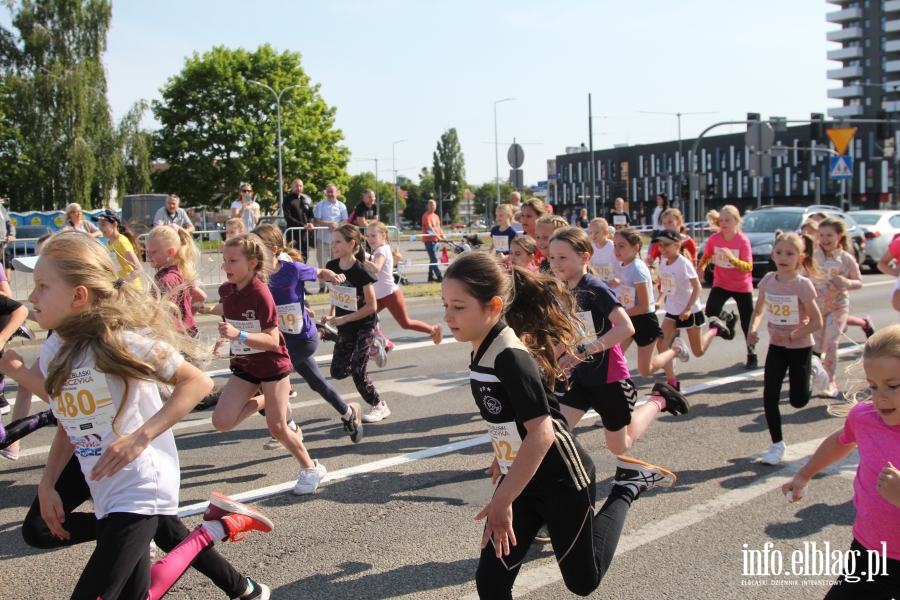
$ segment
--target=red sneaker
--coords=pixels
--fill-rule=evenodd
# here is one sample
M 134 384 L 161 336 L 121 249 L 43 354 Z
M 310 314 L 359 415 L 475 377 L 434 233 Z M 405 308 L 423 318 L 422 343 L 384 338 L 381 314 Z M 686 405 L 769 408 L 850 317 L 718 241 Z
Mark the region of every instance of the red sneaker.
M 222 523 L 231 542 L 242 541 L 249 531 L 255 530 L 267 533 L 272 531 L 274 527 L 273 523 L 265 516 L 249 506 L 235 501 L 217 492 L 212 492 L 210 502 L 203 516 L 203 520 L 208 521 L 220 520 Z

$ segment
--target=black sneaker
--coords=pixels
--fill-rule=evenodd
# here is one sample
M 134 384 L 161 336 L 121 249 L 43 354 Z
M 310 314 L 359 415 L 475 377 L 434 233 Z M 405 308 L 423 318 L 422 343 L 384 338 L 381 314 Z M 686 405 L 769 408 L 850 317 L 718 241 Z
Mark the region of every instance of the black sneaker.
M 730 331 L 734 334 L 738 323 L 738 315 L 733 311 L 726 313 L 724 320 L 722 319 L 725 323 Z
M 29 340 L 35 340 L 36 336 L 34 332 L 27 324 L 23 323 L 23 324 L 19 326 L 17 330 L 12 334 L 11 338 L 21 338 Z
M 352 413 L 351 420 L 342 420 L 344 430 L 348 432 L 353 443 L 359 443 L 363 437 L 363 426 L 360 420 L 360 409 L 358 403 L 349 403 Z
M 870 316 L 867 316 L 863 318 L 865 325 L 861 326 L 868 340 L 875 333 L 874 326 L 873 322 Z
M 758 368 L 758 355 L 755 353 L 749 353 L 748 351 L 747 357 L 747 361 L 744 369 L 751 370 Z
M 318 325 L 323 334 L 323 339 L 327 341 L 336 342 L 338 338 L 338 332 L 334 326 L 329 323 Z
M 271 596 L 271 593 L 268 587 L 253 580 L 248 577 L 248 582 L 251 583 L 254 589 L 247 595 L 238 597 L 242 600 L 269 600 Z
M 202 411 L 216 406 L 223 390 L 223 386 L 216 386 L 195 406 L 195 410 Z
M 675 416 L 679 414 L 687 414 L 690 409 L 690 405 L 685 396 L 680 393 L 680 391 L 666 382 L 656 382 L 653 387 L 651 394 L 660 396 L 666 400 L 666 411 Z
M 716 335 L 726 340 L 732 340 L 734 337 L 734 331 L 730 329 L 726 323 L 717 317 L 709 317 L 709 327 L 718 329 Z
M 645 490 L 656 486 L 670 488 L 674 486 L 677 479 L 676 475 L 665 469 L 625 456 L 616 456 L 616 463 L 615 484 L 626 485 L 636 487 L 638 491 L 635 497 Z

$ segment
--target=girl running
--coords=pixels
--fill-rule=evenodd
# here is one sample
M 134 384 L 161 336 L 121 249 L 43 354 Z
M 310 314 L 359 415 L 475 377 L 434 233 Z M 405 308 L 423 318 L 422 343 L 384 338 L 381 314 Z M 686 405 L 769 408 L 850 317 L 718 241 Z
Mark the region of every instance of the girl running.
M 588 233 L 591 239 L 593 248 L 590 265 L 593 270 L 595 276 L 605 282 L 607 282 L 614 277 L 616 260 L 615 253 L 614 244 L 609 238 L 609 232 L 610 228 L 606 219 L 598 217 L 590 221 L 588 228 Z
M 332 243 L 332 251 L 335 258 L 327 263 L 326 268 L 345 279 L 339 285 L 331 287 L 331 315 L 323 317 L 323 321 L 337 327 L 338 339 L 335 343 L 331 367 L 331 376 L 339 381 L 350 375 L 363 400 L 371 407 L 362 417 L 362 422 L 369 423 L 379 422 L 391 414 L 387 405 L 380 397 L 366 371 L 370 350 L 375 342 L 377 302 L 374 284 L 378 279 L 365 266 L 364 238 L 357 227 L 347 223 L 335 230 Z
M 589 273 L 592 246 L 589 236 L 579 228 L 571 227 L 555 232 L 550 244 L 550 259 L 555 275 L 564 282 L 576 299 L 576 315 L 583 324 L 586 336 L 575 347 L 575 352 L 563 355 L 559 363 L 561 368 L 571 372 L 571 386 L 560 400 L 560 411 L 573 429 L 588 409 L 593 408 L 600 414 L 605 432 L 607 446 L 613 454 L 625 454 L 662 410 L 675 414 L 687 414 L 689 406 L 685 398 L 675 390 L 662 383 L 654 385 L 652 400 L 635 410 L 636 390 L 619 344 L 634 336 L 634 329 L 626 312 L 605 284 Z M 519 313 L 510 313 L 508 320 L 520 321 Z M 515 310 L 521 303 L 517 295 L 511 310 Z M 521 335 L 519 327 L 511 324 L 514 330 Z M 562 354 L 562 348 L 557 348 L 557 354 Z
M 264 224 L 254 229 L 253 233 L 258 236 L 270 251 L 270 272 L 268 286 L 276 306 L 278 317 L 278 329 L 282 332 L 293 368 L 312 389 L 336 409 L 340 416 L 345 430 L 353 443 L 357 443 L 363 438 L 363 429 L 360 419 L 360 408 L 358 404 L 345 402 L 335 388 L 322 376 L 314 357 L 319 344 L 316 326 L 304 306 L 305 294 L 305 282 L 320 279 L 339 284 L 345 279 L 325 269 L 320 269 L 304 264 L 297 250 L 285 247 L 282 231 L 274 225 Z M 273 438 L 265 445 L 264 449 L 276 449 L 282 446 L 278 439 Z M 289 260 L 284 260 L 282 253 L 286 254 Z
M 227 220 L 225 224 L 225 237 L 226 241 L 242 233 L 246 233 L 246 227 L 243 219 L 238 217 Z
M 842 573 L 825 597 L 829 600 L 900 597 L 900 530 L 895 526 L 900 520 L 900 500 L 897 496 L 897 474 L 891 463 L 900 455 L 900 325 L 894 324 L 879 331 L 868 340 L 863 351 L 862 363 L 872 400 L 853 404 L 842 427 L 825 439 L 810 459 L 782 489 L 790 502 L 796 502 L 805 497 L 811 479 L 825 468 L 846 457 L 856 448 L 859 452 L 859 463 L 853 483 L 854 491 L 853 501 L 857 514 L 852 528 L 853 540 L 849 550 L 855 554 L 855 571 Z M 884 562 L 876 572 L 860 573 L 866 565 L 865 557 L 871 552 L 877 553 Z
M 438 324 L 431 326 L 420 321 L 410 319 L 406 309 L 405 300 L 402 290 L 395 283 L 393 275 L 393 255 L 387 240 L 387 228 L 382 222 L 376 222 L 369 225 L 366 229 L 366 240 L 372 249 L 371 261 L 377 280 L 374 284 L 378 313 L 386 307 L 402 329 L 427 333 L 435 344 L 439 344 L 442 339 L 442 326 Z M 390 352 L 395 345 L 384 337 L 379 329 L 376 334 L 384 340 L 385 352 Z
M 512 225 L 515 221 L 516 212 L 514 207 L 510 204 L 502 204 L 497 207 L 495 215 L 498 224 L 491 229 L 492 247 L 491 249 L 504 255 L 509 255 L 511 242 L 517 237 L 518 233 Z
M 39 488 L 40 503 L 50 531 L 61 539 L 69 537 L 60 517 L 64 517 L 63 504 L 55 489 L 59 475 L 75 453 L 90 490 L 96 516 L 97 544 L 72 594 L 73 599 L 161 598 L 194 561 L 218 541 L 241 539 L 249 530 L 272 531 L 272 523 L 260 513 L 214 492 L 202 523 L 164 558 L 150 567 L 150 542 L 159 530 L 177 519 L 180 474 L 174 438 L 170 426 L 183 418 L 212 387 L 210 378 L 182 358 L 181 353 L 197 357 L 200 351 L 190 338 L 179 334 L 164 300 L 156 300 L 120 279 L 108 253 L 87 236 L 62 233 L 49 239 L 34 270 L 35 289 L 29 298 L 40 326 L 54 331 L 41 350 L 39 366 L 45 389 L 43 400 L 50 402 L 59 426 Z M 249 598 L 269 598 L 266 587 L 248 581 L 244 593 Z M 175 387 L 166 404 L 161 402 L 157 384 L 170 384 Z
M 667 229 L 657 234 L 657 246 L 660 252 L 659 279 L 662 293 L 665 297 L 665 316 L 662 326 L 664 337 L 657 345 L 659 353 L 651 362 L 651 369 L 661 366 L 667 369 L 668 383 L 679 391 L 680 384 L 674 376 L 671 360 L 676 357 L 685 363 L 689 360 L 691 351 L 696 357 L 704 356 L 716 336 L 724 336 L 728 333 L 726 325 L 717 317 L 710 317 L 709 331 L 701 335 L 701 328 L 705 321 L 700 305 L 701 285 L 696 271 L 682 242 L 682 234 L 674 229 Z M 684 341 L 675 335 L 682 329 L 686 331 L 690 346 L 690 352 Z
M 220 432 L 231 431 L 252 414 L 266 408 L 265 418 L 270 434 L 292 454 L 299 464 L 298 480 L 293 490 L 294 495 L 313 494 L 327 471 L 324 465 L 310 458 L 290 414 L 289 398 L 289 376 L 293 366 L 283 337 L 278 328 L 278 312 L 271 293 L 266 285 L 273 260 L 268 249 L 258 236 L 244 233 L 229 239 L 223 246 L 223 267 L 227 280 L 219 289 L 220 303 L 206 311 L 224 317 L 227 321 L 219 324 L 219 335 L 231 341 L 230 377 L 223 389 L 212 417 L 213 426 Z M 263 397 L 256 395 L 261 386 Z
M 620 196 L 614 200 L 614 208 L 610 213 L 610 221 L 617 231 L 623 229 L 631 227 L 631 217 L 625 210 L 624 205 L 624 201 Z
M 835 371 L 838 360 L 837 351 L 840 337 L 846 326 L 849 313 L 849 291 L 862 288 L 862 282 L 859 267 L 850 251 L 845 222 L 838 218 L 826 218 L 819 223 L 818 236 L 818 248 L 814 253 L 815 262 L 818 275 L 813 278 L 818 295 L 816 301 L 820 311 L 824 318 L 824 326 L 814 333 L 815 351 L 820 357 L 829 382 L 824 392 L 825 397 L 836 398 L 840 394 L 835 383 Z
M 110 255 L 118 266 L 117 273 L 120 278 L 141 290 L 142 286 L 140 278 L 143 273 L 142 262 L 137 253 L 141 247 L 132 231 L 121 223 L 121 219 L 115 211 L 108 209 L 91 219 L 96 220 L 103 236 L 108 240 L 107 245 Z
M 180 327 L 192 337 L 197 337 L 199 330 L 193 315 L 193 301 L 191 295 L 192 284 L 198 277 L 197 269 L 200 253 L 189 232 L 173 224 L 155 227 L 149 234 L 146 243 L 147 262 L 156 270 L 155 283 L 166 298 L 178 308 L 177 320 Z
M 697 247 L 695 241 L 686 233 L 687 229 L 684 225 L 683 215 L 679 209 L 675 208 L 668 208 L 662 213 L 660 218 L 664 229 L 672 229 L 678 232 L 681 237 L 681 245 L 687 253 L 687 257 L 691 262 L 695 267 L 697 263 Z M 651 267 L 653 263 L 660 258 L 660 249 L 654 244 L 648 252 L 647 263 Z
M 710 224 L 718 229 L 707 241 L 704 254 L 698 266 L 698 271 L 703 273 L 711 261 L 714 265 L 714 276 L 713 285 L 707 300 L 705 313 L 707 317 L 716 317 L 722 320 L 728 329 L 723 335 L 724 339 L 733 339 L 737 317 L 733 312 L 723 310 L 725 302 L 730 298 L 734 299 L 737 305 L 742 329 L 746 339 L 753 310 L 752 258 L 750 241 L 740 230 L 742 219 L 737 208 L 731 205 L 726 205 L 718 212 L 714 210 L 706 214 Z M 754 369 L 758 367 L 758 359 L 755 345 L 748 341 L 746 369 Z
M 536 227 L 538 220 L 548 213 L 543 202 L 537 198 L 530 198 L 522 203 L 519 213 L 519 218 L 524 234 L 536 239 Z M 534 263 L 540 265 L 544 257 L 538 249 Z
M 813 342 L 812 333 L 822 328 L 822 316 L 816 303 L 816 290 L 811 280 L 799 273 L 801 267 L 814 276 L 817 272 L 813 257 L 814 247 L 812 237 L 777 231 L 772 256 L 778 271 L 766 274 L 758 286 L 758 298 L 748 337 L 749 343 L 758 344 L 758 328 L 764 312 L 768 313 L 769 345 L 765 363 L 764 384 L 764 410 L 772 442 L 761 463 L 776 466 L 784 455 L 786 446 L 783 439 L 779 404 L 784 376 L 790 372 L 790 405 L 798 409 L 807 405 L 810 398 L 810 374 Z
M 539 265 L 539 269 L 542 274 L 553 274 L 548 260 L 550 239 L 555 231 L 568 227 L 566 220 L 558 215 L 547 214 L 539 219 L 535 227 L 535 239 L 541 259 Z
M 489 504 L 475 518 L 486 519 L 476 580 L 479 597 L 492 600 L 512 599 L 512 587 L 534 536 L 542 524 L 547 523 L 556 558 L 567 589 L 584 596 L 595 590 L 609 569 L 630 505 L 646 488 L 657 485 L 671 487 L 676 476 L 660 468 L 624 457 L 619 458 L 613 488 L 603 507 L 595 513 L 595 468 L 588 454 L 571 435 L 551 388 L 560 372 L 554 349 L 557 342 L 575 344 L 579 335 L 566 313 L 576 311 L 573 297 L 554 279 L 538 276 L 512 265 L 512 277 L 487 253 L 469 253 L 460 257 L 449 266 L 442 287 L 445 319 L 455 340 L 472 344 L 471 390 L 492 440 L 495 456 L 487 473 L 498 486 Z M 524 345 L 512 328 L 504 325 L 501 318 L 515 311 L 533 336 L 524 336 L 531 346 Z M 513 309 L 508 304 L 513 296 L 520 305 Z
M 535 262 L 535 258 L 537 251 L 537 247 L 533 238 L 525 234 L 514 239 L 510 245 L 510 252 L 508 260 L 508 264 L 525 268 L 534 273 L 538 273 L 538 267 Z

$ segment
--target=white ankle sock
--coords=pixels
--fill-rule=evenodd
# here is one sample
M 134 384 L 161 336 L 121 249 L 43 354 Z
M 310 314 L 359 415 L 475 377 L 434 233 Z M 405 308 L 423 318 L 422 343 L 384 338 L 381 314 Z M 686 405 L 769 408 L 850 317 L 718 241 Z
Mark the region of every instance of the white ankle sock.
M 205 521 L 201 524 L 213 540 L 218 542 L 227 538 L 224 526 L 220 520 L 216 520 L 214 521 Z
M 352 417 L 353 413 L 353 409 L 348 406 L 348 410 L 346 414 L 342 415 L 341 419 L 342 418 L 345 421 L 350 421 Z

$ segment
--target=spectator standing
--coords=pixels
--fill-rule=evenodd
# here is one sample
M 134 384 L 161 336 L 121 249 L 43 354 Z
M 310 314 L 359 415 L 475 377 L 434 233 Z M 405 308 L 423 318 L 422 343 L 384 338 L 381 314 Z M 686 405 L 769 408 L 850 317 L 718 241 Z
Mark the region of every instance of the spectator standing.
M 165 206 L 159 209 L 154 218 L 154 226 L 167 225 L 176 225 L 184 229 L 189 232 L 193 232 L 195 227 L 184 209 L 179 207 L 180 200 L 178 196 L 174 194 L 170 194 L 166 200 Z
M 437 203 L 433 200 L 427 202 L 427 209 L 422 218 L 422 227 L 423 239 L 429 258 L 428 282 L 440 282 L 444 279 L 438 266 L 437 245 L 439 241 L 446 241 L 446 238 L 442 230 L 439 216 L 436 213 Z
M 365 227 L 378 221 L 378 206 L 375 193 L 372 189 L 366 189 L 363 195 L 363 200 L 356 205 L 352 214 L 351 222 L 360 227 Z
M 102 235 L 99 229 L 92 223 L 83 219 L 83 212 L 81 206 L 76 203 L 71 203 L 66 206 L 65 211 L 66 217 L 65 226 L 81 232 L 86 233 L 97 239 Z M 4 215 L 6 214 L 4 210 Z
M 333 184 L 328 184 L 325 189 L 326 199 L 315 205 L 314 212 L 314 226 L 327 228 L 316 232 L 316 249 L 317 267 L 324 268 L 325 264 L 333 258 L 331 246 L 333 232 L 342 225 L 348 223 L 348 213 L 345 204 L 337 199 L 339 194 L 337 187 Z M 320 285 L 320 294 L 325 291 L 324 280 Z
M 240 187 L 240 195 L 238 199 L 231 204 L 231 216 L 234 218 L 240 217 L 244 222 L 248 232 L 255 228 L 260 216 L 260 207 L 258 203 L 253 200 L 253 193 L 252 186 L 248 183 L 243 183 Z
M 286 234 L 288 243 L 299 250 L 305 261 L 309 261 L 309 232 L 313 229 L 314 215 L 312 198 L 303 193 L 304 185 L 301 179 L 294 179 L 291 184 L 291 192 L 285 197 L 282 209 L 288 230 Z M 306 232 L 298 231 L 305 228 Z

